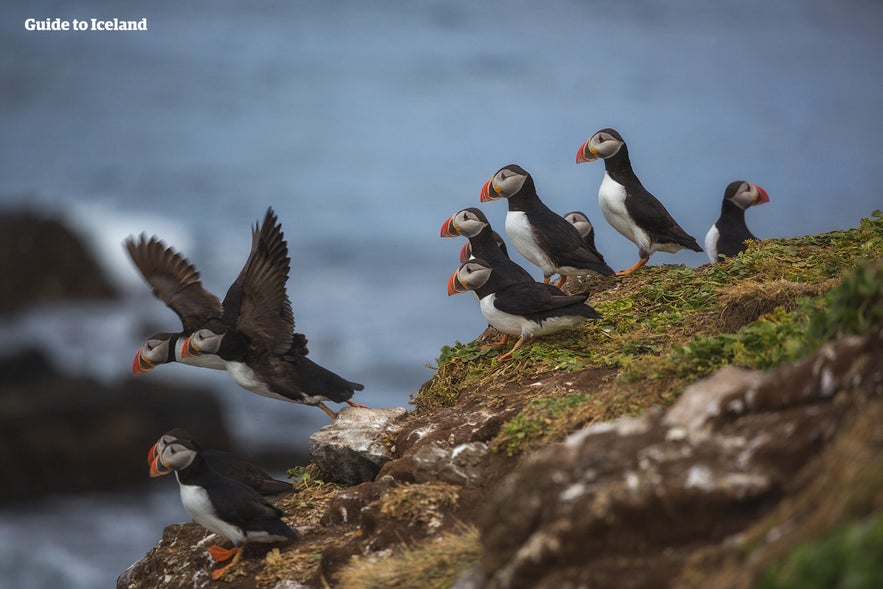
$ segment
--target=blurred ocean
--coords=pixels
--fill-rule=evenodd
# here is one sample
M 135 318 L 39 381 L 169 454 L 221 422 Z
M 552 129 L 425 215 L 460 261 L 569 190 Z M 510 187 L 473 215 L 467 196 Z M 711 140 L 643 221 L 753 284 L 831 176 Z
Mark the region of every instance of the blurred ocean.
M 0 353 L 26 339 L 47 345 L 65 370 L 113 379 L 129 372 L 133 355 L 153 327 L 178 328 L 177 318 L 150 295 L 120 246 L 129 234 L 154 233 L 184 252 L 201 271 L 206 286 L 222 296 L 246 259 L 251 226 L 272 205 L 282 221 L 294 263 L 289 288 L 298 330 L 309 336 L 312 359 L 367 387 L 355 399 L 373 407 L 402 406 L 426 379 L 441 345 L 472 339 L 486 326 L 472 297 L 446 297 L 445 286 L 463 242 L 438 238 L 443 219 L 463 207 L 479 205 L 479 188 L 502 165 L 518 162 L 533 174 L 543 200 L 557 211 L 584 210 L 595 223 L 597 244 L 615 269 L 633 264 L 637 249 L 602 220 L 596 200 L 604 164 L 574 165 L 575 150 L 596 130 L 612 125 L 624 135 L 639 177 L 699 242 L 718 214 L 724 187 L 733 179 L 751 180 L 767 189 L 772 202 L 747 214 L 749 225 L 758 237 L 791 236 L 850 227 L 883 203 L 881 196 L 883 136 L 882 4 L 871 0 L 763 2 L 634 1 L 506 2 L 265 2 L 253 6 L 229 0 L 178 2 L 41 1 L 0 5 L 0 207 L 28 204 L 57 214 L 79 229 L 128 297 L 121 303 L 32 310 L 0 324 Z M 156 542 L 164 524 L 187 519 L 172 487 L 157 480 L 149 494 L 59 498 L 34 505 L 31 511 L 0 509 L 0 573 L 16 587 L 105 588 Z M 228 421 L 241 448 L 302 447 L 311 432 L 326 422 L 320 411 L 261 398 L 238 389 L 226 375 L 184 367 L 164 367 L 145 378 L 185 379 L 214 387 L 228 408 Z M 26 18 L 148 18 L 148 32 L 28 32 L 23 25 Z M 655 254 L 650 263 L 704 264 L 705 254 Z M 84 333 L 105 343 L 101 357 L 85 353 L 77 343 Z M 502 234 L 506 203 L 480 205 Z M 28 556 L 27 546 L 39 547 L 41 558 Z

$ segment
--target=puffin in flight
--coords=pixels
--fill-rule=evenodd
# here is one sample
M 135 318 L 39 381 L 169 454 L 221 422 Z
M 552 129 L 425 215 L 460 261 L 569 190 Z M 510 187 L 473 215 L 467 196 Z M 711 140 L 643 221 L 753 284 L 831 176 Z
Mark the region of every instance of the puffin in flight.
M 236 480 L 256 490 L 262 495 L 273 495 L 283 493 L 290 493 L 294 491 L 293 485 L 289 482 L 279 480 L 274 478 L 258 466 L 231 453 L 212 449 L 201 449 L 200 454 L 212 470 L 225 477 Z M 181 428 L 174 428 L 164 434 L 151 448 L 148 454 L 148 467 L 152 466 L 158 456 L 162 454 L 169 444 L 180 441 L 193 441 L 193 437 L 188 431 Z
M 730 182 L 725 191 L 722 204 L 720 217 L 710 228 L 705 237 L 705 249 L 710 261 L 714 263 L 719 262 L 721 256 L 732 257 L 747 249 L 746 240 L 754 240 L 758 239 L 749 231 L 745 221 L 745 210 L 752 206 L 759 205 L 769 202 L 768 194 L 763 188 L 755 184 L 741 180 Z
M 345 402 L 355 407 L 365 407 L 350 400 L 355 390 L 363 390 L 363 385 L 345 379 L 309 359 L 305 336 L 294 333 L 294 319 L 286 288 L 290 265 L 287 246 L 275 213 L 269 208 L 263 223 L 253 228 L 251 252 L 238 277 L 229 288 L 222 303 L 223 313 L 220 318 L 213 318 L 201 326 L 185 340 L 180 354 L 189 359 L 212 353 L 221 358 L 234 381 L 245 389 L 260 395 L 286 401 L 317 406 L 333 419 L 338 415 L 325 405 L 324 401 Z
M 184 340 L 195 330 L 212 319 L 222 317 L 222 304 L 218 297 L 203 288 L 198 271 L 182 254 L 167 246 L 155 236 L 148 238 L 144 233 L 138 239 L 130 237 L 123 243 L 134 264 L 152 289 L 153 294 L 179 316 L 183 330 L 176 333 L 162 332 L 150 337 L 135 355 L 132 368 L 134 374 L 143 374 L 164 363 L 177 362 L 215 369 L 225 369 L 225 363 L 215 355 L 207 355 L 197 358 L 184 358 L 181 353 Z
M 681 228 L 657 198 L 645 189 L 633 171 L 625 141 L 615 129 L 607 128 L 599 131 L 582 144 L 576 155 L 576 164 L 594 161 L 600 157 L 605 160 L 605 175 L 599 190 L 599 205 L 606 220 L 620 233 L 639 247 L 639 261 L 629 268 L 617 274 L 621 275 L 628 274 L 644 266 L 655 251 L 673 253 L 681 249 L 688 249 L 698 252 L 703 251 L 696 240 Z
M 506 361 L 528 341 L 536 337 L 546 335 L 577 326 L 588 319 L 600 318 L 599 314 L 591 306 L 584 304 L 588 295 L 555 295 L 543 284 L 533 281 L 518 282 L 497 272 L 489 263 L 479 258 L 462 263 L 448 281 L 447 291 L 449 296 L 473 289 L 479 299 L 481 312 L 487 321 L 499 331 L 512 335 L 518 335 L 519 339 L 510 351 L 500 356 L 499 361 Z
M 197 523 L 208 530 L 228 539 L 233 543 L 233 548 L 227 549 L 217 545 L 210 546 L 207 551 L 215 561 L 220 562 L 233 559 L 226 565 L 211 572 L 212 579 L 216 580 L 241 560 L 247 542 L 276 543 L 297 540 L 300 536 L 280 519 L 286 514 L 270 503 L 254 489 L 238 481 L 223 476 L 211 468 L 196 443 L 191 440 L 178 438 L 166 444 L 152 459 L 149 471 L 151 477 L 159 477 L 174 471 L 180 488 L 180 494 L 183 506 Z
M 539 198 L 532 177 L 520 166 L 512 164 L 499 169 L 482 187 L 480 197 L 482 202 L 506 198 L 508 202 L 508 210 L 505 223 L 505 230 L 514 247 L 527 259 L 541 268 L 544 275 L 544 282 L 548 283 L 551 276 L 557 272 L 561 277 L 555 286 L 560 288 L 569 276 L 596 273 L 607 276 L 613 275 L 614 271 L 606 264 L 603 257 L 597 250 L 586 245 L 576 228 L 562 217 L 550 210 Z

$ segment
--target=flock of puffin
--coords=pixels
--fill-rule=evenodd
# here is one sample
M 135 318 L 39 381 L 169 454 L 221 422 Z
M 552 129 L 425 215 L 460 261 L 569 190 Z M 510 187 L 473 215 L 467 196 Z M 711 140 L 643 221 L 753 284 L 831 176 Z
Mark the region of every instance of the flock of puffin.
M 606 276 L 630 274 L 644 266 L 655 251 L 702 250 L 697 241 L 683 230 L 656 197 L 644 188 L 632 168 L 625 141 L 615 129 L 600 129 L 578 148 L 576 163 L 604 160 L 606 171 L 598 193 L 600 209 L 608 223 L 638 247 L 639 260 L 628 269 L 616 274 L 596 247 L 593 227 L 586 214 L 576 211 L 559 216 L 540 200 L 532 176 L 518 165 L 503 166 L 481 189 L 480 201 L 508 200 L 505 231 L 515 250 L 543 271 L 544 282 L 536 282 L 530 273 L 509 258 L 506 244 L 479 208 L 471 207 L 459 211 L 443 222 L 441 237 L 465 236 L 469 241 L 460 252 L 460 266 L 448 281 L 448 295 L 473 290 L 486 320 L 503 335 L 498 345 L 505 344 L 512 335 L 520 336 L 514 347 L 498 359 L 505 362 L 530 339 L 569 328 L 599 316 L 582 295 L 568 295 L 561 289 L 568 277 L 593 274 Z M 306 336 L 294 331 L 294 318 L 286 288 L 290 267 L 287 245 L 275 213 L 269 208 L 262 223 L 253 228 L 250 255 L 222 301 L 202 287 L 198 271 L 183 255 L 154 236 L 129 237 L 124 244 L 132 260 L 157 297 L 180 317 L 181 331 L 153 334 L 134 356 L 133 373 L 143 374 L 163 363 L 177 362 L 205 368 L 226 370 L 237 384 L 249 391 L 275 399 L 317 406 L 333 419 L 338 415 L 324 404 L 328 401 L 362 407 L 350 398 L 364 388 L 309 360 Z M 214 545 L 207 549 L 213 560 L 231 562 L 211 572 L 216 580 L 240 560 L 247 542 L 281 542 L 296 539 L 298 534 L 282 521 L 284 514 L 264 497 L 293 490 L 291 483 L 276 480 L 255 465 L 227 453 L 200 448 L 185 429 L 170 430 L 148 450 L 149 475 L 153 477 L 175 472 L 183 505 L 197 523 L 234 543 L 230 550 Z M 711 262 L 743 252 L 752 236 L 745 223 L 744 210 L 770 200 L 763 188 L 740 179 L 727 185 L 720 216 L 705 236 L 705 249 Z

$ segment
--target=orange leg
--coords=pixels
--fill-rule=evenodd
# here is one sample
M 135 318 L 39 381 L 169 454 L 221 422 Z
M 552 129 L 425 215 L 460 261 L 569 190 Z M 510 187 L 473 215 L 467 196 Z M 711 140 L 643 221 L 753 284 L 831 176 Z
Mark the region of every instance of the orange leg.
M 347 400 L 346 403 L 353 407 L 360 408 L 366 408 L 366 409 L 370 408 L 370 407 L 360 404 L 354 402 L 350 400 Z
M 229 569 L 237 564 L 241 559 L 244 552 L 244 546 L 240 548 L 234 548 L 230 550 L 235 551 L 232 561 L 226 565 L 220 568 L 214 570 L 211 574 L 213 580 L 217 580 Z
M 325 412 L 333 421 L 337 418 L 338 414 L 329 408 L 324 404 L 324 403 L 320 402 L 315 405 Z
M 645 257 L 641 257 L 633 266 L 626 270 L 621 271 L 616 274 L 619 276 L 626 275 L 631 273 L 643 267 L 649 260 L 649 256 Z
M 487 344 L 480 346 L 481 349 L 484 349 L 504 345 L 508 342 L 509 338 L 509 334 L 504 333 L 499 341 L 493 343 Z
M 565 283 L 567 279 L 567 277 L 563 275 L 562 275 L 555 285 L 556 287 L 560 289 Z
M 521 348 L 528 340 L 533 338 L 526 338 L 523 335 L 516 343 L 510 351 L 503 355 L 498 358 L 500 362 L 511 360 L 513 353 Z
M 235 547 L 230 549 L 226 549 L 218 545 L 214 545 L 207 548 L 207 551 L 213 560 L 217 562 L 222 562 L 230 559 L 237 553 L 239 549 Z

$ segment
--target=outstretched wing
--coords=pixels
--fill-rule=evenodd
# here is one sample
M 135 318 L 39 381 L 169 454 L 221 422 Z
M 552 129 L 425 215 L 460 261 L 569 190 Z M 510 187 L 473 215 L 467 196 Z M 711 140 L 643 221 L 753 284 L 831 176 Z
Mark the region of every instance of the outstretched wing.
M 177 314 L 181 320 L 185 332 L 197 329 L 208 320 L 222 315 L 222 305 L 218 297 L 203 288 L 198 273 L 192 264 L 181 254 L 170 247 L 166 247 L 156 236 L 148 237 L 143 232 L 136 241 L 132 236 L 126 239 L 125 246 L 133 262 L 151 287 L 153 294 Z

